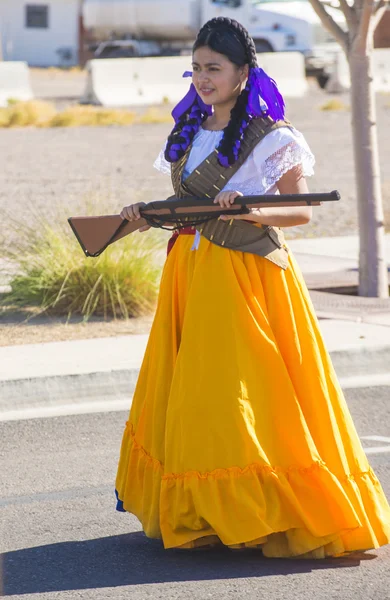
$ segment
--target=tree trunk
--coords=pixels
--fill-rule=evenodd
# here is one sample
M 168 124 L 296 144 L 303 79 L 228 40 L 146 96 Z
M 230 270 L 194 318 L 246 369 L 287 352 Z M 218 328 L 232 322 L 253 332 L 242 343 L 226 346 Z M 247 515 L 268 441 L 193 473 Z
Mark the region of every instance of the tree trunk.
M 352 48 L 348 56 L 350 68 L 351 80 L 352 127 L 358 204 L 358 214 L 360 241 L 359 262 L 359 295 L 364 296 L 384 298 L 389 296 L 387 265 L 385 255 L 384 218 L 383 210 L 377 136 L 375 94 L 373 82 L 371 59 L 372 53 L 362 48 L 356 49 Z

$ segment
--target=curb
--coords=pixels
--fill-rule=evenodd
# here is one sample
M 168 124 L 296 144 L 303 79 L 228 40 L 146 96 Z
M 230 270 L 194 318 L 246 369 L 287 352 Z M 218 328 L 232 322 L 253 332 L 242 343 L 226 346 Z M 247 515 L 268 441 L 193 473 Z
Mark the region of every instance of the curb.
M 139 367 L 134 368 L 80 374 L 7 380 L 0 381 L 0 414 L 44 407 L 53 407 L 65 405 L 77 405 L 91 403 L 97 406 L 101 403 L 126 401 L 130 404 L 139 373 Z M 342 387 L 348 388 L 353 387 L 353 379 L 359 377 L 362 383 L 357 387 L 371 387 L 374 376 L 383 377 L 390 376 L 390 345 L 367 348 L 331 351 L 330 356 L 338 378 Z M 368 384 L 365 386 L 365 378 Z
M 120 400 L 129 399 L 134 391 L 140 368 L 130 368 L 130 369 L 70 375 L 48 376 L 33 378 L 0 381 L 0 413 L 15 410 L 45 406 L 53 406 L 65 404 L 77 404 L 92 401 L 96 403 L 106 401 L 110 399 Z
M 345 378 L 357 376 L 390 375 L 390 345 L 377 346 L 357 349 L 336 350 L 329 353 L 338 378 Z

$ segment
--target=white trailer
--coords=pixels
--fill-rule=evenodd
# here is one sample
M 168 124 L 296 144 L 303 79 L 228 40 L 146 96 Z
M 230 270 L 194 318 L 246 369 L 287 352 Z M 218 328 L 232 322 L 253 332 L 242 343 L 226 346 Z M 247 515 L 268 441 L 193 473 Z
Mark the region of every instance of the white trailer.
M 199 27 L 208 20 L 217 16 L 227 16 L 235 19 L 244 25 L 253 37 L 258 52 L 269 52 L 298 51 L 304 54 L 307 72 L 318 76 L 320 82 L 333 62 L 335 53 L 339 50 L 338 44 L 324 29 L 317 15 L 307 0 L 100 0 L 84 0 L 83 9 L 84 26 L 87 30 L 90 38 L 98 42 L 95 53 L 96 58 L 106 58 L 110 57 L 171 55 L 189 53 Z M 327 9 L 343 28 L 345 21 L 341 11 L 329 8 Z

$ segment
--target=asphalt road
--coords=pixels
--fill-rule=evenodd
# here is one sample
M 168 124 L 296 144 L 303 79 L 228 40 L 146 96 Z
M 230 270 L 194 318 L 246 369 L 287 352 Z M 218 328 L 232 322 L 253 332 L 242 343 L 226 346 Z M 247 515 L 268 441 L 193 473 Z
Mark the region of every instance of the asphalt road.
M 39 599 L 150 599 L 238 599 L 266 598 L 270 600 L 323 600 L 390 600 L 390 546 L 352 557 L 314 561 L 264 559 L 258 551 L 236 552 L 225 549 L 207 552 L 187 552 L 163 549 L 161 542 L 145 537 L 136 518 L 128 514 L 116 512 L 113 488 L 120 443 L 127 412 L 104 413 L 7 422 L 0 423 L 1 494 L 0 501 L 1 520 L 0 595 Z M 390 387 L 376 387 L 344 391 L 364 447 L 368 448 L 370 462 L 390 499 Z M 364 439 L 373 435 L 380 439 Z

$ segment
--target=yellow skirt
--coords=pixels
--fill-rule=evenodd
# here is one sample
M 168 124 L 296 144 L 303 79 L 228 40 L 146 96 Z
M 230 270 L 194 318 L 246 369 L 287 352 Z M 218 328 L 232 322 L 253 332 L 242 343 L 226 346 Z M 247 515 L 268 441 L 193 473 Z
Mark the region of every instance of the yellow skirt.
M 165 263 L 155 317 L 124 432 L 116 480 L 117 508 L 137 515 L 147 536 L 162 539 L 165 548 L 190 548 L 218 543 L 234 548 L 259 546 L 265 556 L 318 558 L 378 547 L 390 542 L 390 508 L 380 484 L 366 459 L 324 342 L 303 276 L 290 249 L 288 270 L 284 270 L 262 257 L 221 248 L 202 237 L 198 250 L 191 251 L 193 236 L 180 234 Z

